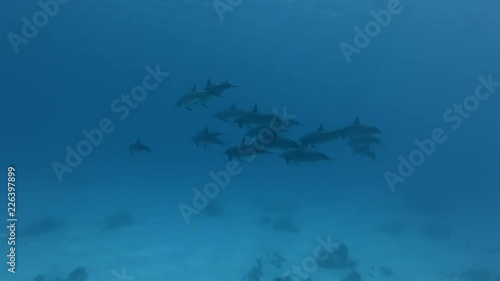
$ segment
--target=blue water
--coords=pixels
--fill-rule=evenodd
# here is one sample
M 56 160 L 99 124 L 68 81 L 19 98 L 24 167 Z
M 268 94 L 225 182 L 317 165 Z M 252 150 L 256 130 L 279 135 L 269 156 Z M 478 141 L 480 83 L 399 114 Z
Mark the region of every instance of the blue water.
M 497 164 L 500 157 L 499 81 L 500 2 L 491 0 L 476 1 L 338 1 L 334 0 L 224 1 L 70 1 L 51 5 L 47 13 L 38 2 L 4 1 L 1 13 L 1 126 L 3 130 L 0 153 L 3 177 L 1 220 L 8 226 L 7 167 L 15 167 L 15 231 L 0 227 L 1 280 L 48 280 L 75 281 L 230 280 L 265 281 L 308 280 L 358 280 L 348 274 L 355 272 L 364 280 L 440 280 L 497 281 L 500 277 L 500 175 Z M 343 138 L 311 148 L 333 158 L 327 161 L 287 165 L 276 150 L 249 160 L 229 161 L 223 151 L 239 144 L 246 129 L 208 116 L 234 105 L 249 111 L 256 103 L 261 113 L 285 110 L 303 125 L 288 128 L 284 135 L 295 140 L 316 130 L 322 122 L 326 131 L 349 127 L 358 116 L 362 125 L 379 127 L 381 145 L 370 146 L 377 160 L 354 154 Z M 347 245 L 354 266 L 338 268 L 319 266 L 313 251 L 325 237 Z M 236 86 L 207 102 L 207 108 L 194 104 L 191 111 L 174 105 L 195 85 L 202 90 L 209 77 L 213 83 L 228 81 Z M 213 197 L 197 202 L 202 205 L 209 201 L 209 207 L 195 208 L 196 191 L 215 181 L 209 173 L 227 173 L 227 164 L 238 170 Z M 103 121 L 113 128 L 80 159 L 68 164 L 67 153 L 89 139 L 81 132 L 99 129 Z M 147 80 L 156 86 L 132 108 L 119 99 L 143 83 L 156 67 L 164 76 Z M 220 137 L 227 145 L 197 148 L 191 138 L 206 127 L 224 134 Z M 139 139 L 154 151 L 130 154 L 128 148 Z M 375 21 L 373 13 L 391 16 L 370 31 L 364 29 Z M 280 268 L 271 262 L 274 252 L 285 259 Z M 342 41 L 357 50 L 347 57 L 342 50 Z M 190 206 L 196 213 L 186 216 L 178 206 Z M 119 225 L 111 230 L 103 230 L 110 220 Z M 430 144 L 426 153 L 415 141 Z M 62 223 L 52 227 L 47 224 L 50 218 Z M 247 275 L 254 267 L 261 275 Z M 360 40 L 356 26 L 365 34 Z M 123 268 L 130 277 L 119 276 Z M 112 215 L 125 214 L 123 221 Z M 262 268 L 255 261 L 262 256 Z M 292 272 L 297 265 L 303 273 Z

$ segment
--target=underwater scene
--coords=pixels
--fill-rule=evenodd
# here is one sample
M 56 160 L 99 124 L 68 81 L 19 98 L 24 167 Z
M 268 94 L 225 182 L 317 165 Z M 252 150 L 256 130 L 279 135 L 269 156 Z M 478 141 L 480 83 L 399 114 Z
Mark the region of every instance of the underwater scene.
M 133 1 L 129 0 L 53 0 L 19 1 L 5 0 L 0 11 L 1 110 L 0 183 L 0 281 L 500 281 L 500 0 L 428 0 L 164 0 Z

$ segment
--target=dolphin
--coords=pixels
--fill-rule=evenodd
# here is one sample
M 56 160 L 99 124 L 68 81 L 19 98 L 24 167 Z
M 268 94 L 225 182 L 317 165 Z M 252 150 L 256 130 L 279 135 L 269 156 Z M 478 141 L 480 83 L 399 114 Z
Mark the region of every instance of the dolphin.
M 237 87 L 239 87 L 234 85 L 233 85 L 227 81 L 215 84 L 212 84 L 211 79 L 208 79 L 208 80 L 204 89 L 215 93 L 220 94 L 224 91 L 230 88 Z
M 279 117 L 275 115 L 275 117 L 277 117 L 276 122 L 274 125 L 277 127 L 284 128 L 286 127 L 299 126 L 303 124 L 294 119 L 289 119 L 285 120 L 280 118 Z
M 238 117 L 233 123 L 237 123 L 240 128 L 247 127 L 252 128 L 256 126 L 266 126 L 276 128 L 280 128 L 280 130 L 284 130 L 285 127 L 292 126 L 297 126 L 302 124 L 296 120 L 292 119 L 287 120 L 283 120 L 278 116 L 274 114 L 269 114 L 254 112 Z
M 243 159 L 248 159 L 248 158 L 257 154 L 269 154 L 268 150 L 263 149 L 259 149 L 255 147 L 252 145 L 246 144 L 244 140 L 240 143 L 240 145 L 228 148 L 224 153 L 224 154 L 228 156 L 228 160 L 231 161 L 234 159 L 242 160 Z
M 339 137 L 343 136 L 343 130 L 339 130 L 327 131 L 323 128 L 323 124 L 321 123 L 317 130 L 314 132 L 307 134 L 300 139 L 299 141 L 303 147 L 305 147 L 309 146 L 313 147 L 318 144 L 321 144 L 334 141 L 338 139 Z
M 369 146 L 367 145 L 365 146 L 358 146 L 354 148 L 353 147 L 352 153 L 353 151 L 353 155 L 361 155 L 362 158 L 367 157 L 371 158 L 373 160 L 371 161 L 376 161 L 376 156 L 374 152 L 370 150 Z
M 250 138 L 248 139 L 259 138 L 267 138 L 269 134 L 270 135 L 274 135 L 273 136 L 283 132 L 288 131 L 285 129 L 284 131 L 283 129 L 278 127 L 272 128 L 268 125 L 262 125 L 257 127 L 251 128 L 246 134 L 245 132 L 244 138 Z
M 318 151 L 309 149 L 301 148 L 302 149 L 297 149 L 289 150 L 280 155 L 280 157 L 284 159 L 287 164 L 290 164 L 290 162 L 297 164 L 301 162 L 317 162 L 331 159 L 330 157 Z
M 364 146 L 368 146 L 372 144 L 381 144 L 380 140 L 377 138 L 370 136 L 365 136 L 367 137 L 357 138 L 352 138 L 347 142 L 349 146 L 350 146 L 353 148 Z
M 342 133 L 343 138 L 347 137 L 352 138 L 362 138 L 381 133 L 381 131 L 379 128 L 372 126 L 368 126 L 361 124 L 358 117 L 357 116 L 354 122 L 354 123 L 342 129 L 343 131 L 343 135 Z
M 270 142 L 266 144 L 267 143 L 263 143 L 263 145 L 267 148 L 272 149 L 291 150 L 296 149 L 300 149 L 301 147 L 298 143 L 291 139 L 283 136 L 275 135 L 274 139 Z
M 206 126 L 205 129 L 201 132 L 192 137 L 192 139 L 198 147 L 199 146 L 203 146 L 201 147 L 207 148 L 211 145 L 215 144 L 216 145 L 225 145 L 226 143 L 222 141 L 218 138 L 222 134 L 218 132 L 210 132 Z
M 222 121 L 228 122 L 229 119 L 235 119 L 244 115 L 248 114 L 252 112 L 256 113 L 257 111 L 257 105 L 255 105 L 254 109 L 250 112 L 237 108 L 234 102 L 230 108 L 214 114 L 210 116 L 216 118 Z
M 206 90 L 196 90 L 196 85 L 194 85 L 191 91 L 180 98 L 179 99 L 176 104 L 176 107 L 184 107 L 188 110 L 190 111 L 192 110 L 190 106 L 194 104 L 200 104 L 205 107 L 207 107 L 206 106 L 205 102 L 210 98 L 214 96 L 216 96 L 220 97 L 220 94 Z
M 275 115 L 271 114 L 255 113 L 251 112 L 253 113 L 246 114 L 237 118 L 233 123 L 237 123 L 240 128 L 246 127 L 251 128 L 255 127 L 256 126 L 263 126 L 270 125 L 272 119 Z
M 141 142 L 140 138 L 138 138 L 136 142 L 131 144 L 129 147 L 129 150 L 130 154 L 137 153 L 145 152 L 149 152 L 154 151 L 149 148 L 149 147 L 145 145 Z
M 218 137 L 224 135 L 224 134 L 219 132 L 213 131 L 209 131 L 208 126 L 206 126 L 201 132 L 197 133 L 194 137 L 203 136 L 209 136 Z

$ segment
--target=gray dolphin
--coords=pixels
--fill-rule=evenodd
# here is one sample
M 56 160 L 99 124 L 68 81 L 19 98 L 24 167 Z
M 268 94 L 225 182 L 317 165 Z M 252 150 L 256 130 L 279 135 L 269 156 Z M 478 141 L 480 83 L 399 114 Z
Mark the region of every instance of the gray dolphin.
M 367 145 L 365 146 L 358 146 L 354 148 L 353 147 L 352 153 L 353 151 L 353 155 L 361 155 L 362 158 L 367 157 L 371 158 L 374 161 L 376 161 L 376 156 L 374 152 L 370 150 L 369 146 Z
M 252 112 L 257 112 L 257 104 L 251 112 L 237 108 L 237 106 L 233 103 L 231 107 L 227 109 L 212 115 L 210 116 L 216 118 L 222 121 L 229 122 L 229 120 L 233 119 L 233 120 L 244 115 L 248 114 Z
M 252 128 L 256 126 L 267 126 L 275 128 L 279 128 L 283 130 L 287 127 L 302 125 L 301 123 L 296 120 L 292 119 L 286 120 L 281 119 L 280 117 L 274 114 L 268 114 L 264 113 L 252 112 L 253 113 L 246 114 L 237 118 L 234 122 L 241 128 L 245 127 Z
M 257 113 L 249 113 L 244 115 L 237 118 L 234 122 L 237 123 L 240 128 L 246 127 L 248 128 L 252 128 L 258 126 L 265 126 L 270 124 L 272 119 L 275 115 L 271 114 Z
M 323 128 L 323 124 L 321 123 L 318 129 L 314 132 L 307 134 L 300 139 L 299 142 L 300 142 L 302 146 L 306 147 L 308 146 L 315 147 L 315 145 L 334 141 L 338 139 L 339 137 L 343 136 L 343 130 L 338 130 L 328 131 Z
M 247 138 L 253 139 L 254 138 L 266 138 L 271 135 L 275 135 L 288 131 L 287 129 L 283 129 L 283 126 L 277 126 L 277 124 L 273 124 L 276 125 L 272 128 L 271 129 L 271 124 L 266 124 L 268 125 L 262 125 L 255 127 L 251 128 L 247 133 L 245 133 L 244 137 Z
M 231 161 L 234 159 L 242 160 L 258 154 L 269 154 L 268 150 L 263 149 L 259 149 L 250 144 L 246 144 L 244 140 L 237 146 L 228 148 L 224 153 L 224 154 L 228 156 L 228 160 Z
M 287 151 L 280 155 L 280 157 L 284 159 L 287 164 L 290 164 L 290 162 L 297 164 L 301 162 L 316 162 L 328 160 L 332 159 L 328 156 L 318 151 L 309 149 L 301 148 L 303 149 L 295 149 Z
M 267 143 L 263 143 L 263 145 L 267 148 L 272 149 L 291 150 L 296 149 L 300 149 L 301 147 L 298 143 L 291 139 L 283 136 L 277 135 L 275 135 L 274 139 L 270 142 L 266 144 Z
M 226 143 L 220 140 L 218 137 L 222 135 L 222 133 L 216 132 L 210 132 L 206 126 L 205 128 L 202 132 L 195 134 L 192 138 L 193 142 L 194 141 L 197 146 L 201 146 L 205 148 L 209 148 L 210 145 L 225 145 Z
M 220 94 L 206 90 L 196 90 L 196 85 L 194 85 L 191 91 L 180 98 L 178 100 L 176 104 L 176 107 L 184 107 L 188 110 L 190 111 L 192 110 L 191 106 L 196 104 L 200 104 L 205 107 L 207 107 L 206 106 L 205 102 L 210 98 L 216 96 L 220 97 Z
M 145 152 L 149 152 L 154 151 L 149 148 L 149 147 L 145 145 L 141 142 L 140 138 L 138 138 L 136 142 L 131 144 L 129 147 L 129 150 L 130 154 L 137 153 Z
M 211 79 L 208 79 L 205 89 L 206 90 L 219 94 L 226 90 L 235 87 L 239 87 L 234 85 L 233 85 L 227 81 L 215 84 L 212 84 Z
M 379 128 L 372 126 L 368 126 L 361 124 L 358 117 L 357 116 L 354 122 L 354 123 L 342 129 L 343 131 L 343 137 L 356 138 L 362 138 L 367 137 L 373 134 L 378 134 L 382 132 Z
M 352 147 L 353 148 L 365 146 L 368 146 L 372 144 L 378 144 L 380 145 L 381 143 L 379 139 L 371 136 L 364 136 L 366 137 L 358 138 L 351 138 L 351 139 L 347 141 L 348 145 Z

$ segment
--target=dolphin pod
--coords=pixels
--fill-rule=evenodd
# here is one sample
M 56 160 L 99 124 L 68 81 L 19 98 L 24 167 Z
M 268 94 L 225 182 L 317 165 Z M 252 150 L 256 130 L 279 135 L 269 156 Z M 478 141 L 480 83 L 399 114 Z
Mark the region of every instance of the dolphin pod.
M 376 161 L 377 157 L 373 150 L 373 146 L 383 146 L 377 136 L 382 133 L 379 128 L 361 123 L 358 117 L 349 125 L 339 128 L 328 130 L 321 123 L 317 129 L 303 135 L 296 140 L 285 135 L 296 127 L 302 125 L 297 119 L 283 119 L 280 115 L 260 111 L 256 105 L 245 107 L 238 107 L 234 101 L 230 107 L 211 114 L 210 117 L 235 126 L 247 132 L 241 134 L 241 142 L 236 145 L 227 147 L 223 153 L 229 161 L 249 159 L 254 155 L 265 154 L 271 155 L 276 152 L 278 157 L 283 159 L 287 165 L 291 163 L 298 164 L 302 163 L 326 161 L 335 159 L 318 150 L 317 146 L 344 140 L 353 154 Z M 196 85 L 187 93 L 181 96 L 177 101 L 175 107 L 182 107 L 191 112 L 195 106 L 201 106 L 207 108 L 210 101 L 220 99 L 226 99 L 230 97 L 225 95 L 226 91 L 233 88 L 240 88 L 227 81 L 214 84 L 209 78 L 203 89 L 197 89 Z M 191 139 L 197 147 L 210 148 L 229 145 L 219 138 L 225 134 L 210 130 L 206 127 L 194 135 Z M 148 152 L 153 151 L 138 140 L 129 146 L 130 154 L 142 152 Z

